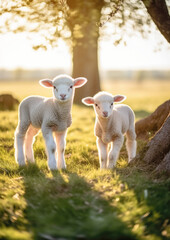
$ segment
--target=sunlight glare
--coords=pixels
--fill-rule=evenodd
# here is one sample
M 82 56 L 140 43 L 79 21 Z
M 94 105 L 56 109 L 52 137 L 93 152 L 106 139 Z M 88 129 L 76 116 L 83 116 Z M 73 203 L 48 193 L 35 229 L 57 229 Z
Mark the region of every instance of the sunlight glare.
M 1 35 L 0 44 L 0 68 L 13 69 L 17 68 L 30 69 L 50 69 L 55 68 L 53 69 L 63 68 L 70 69 L 71 67 L 71 57 L 69 48 L 63 40 L 59 40 L 58 45 L 58 47 L 54 49 L 50 49 L 47 51 L 40 49 L 36 51 L 32 49 L 32 44 L 31 40 L 28 40 L 25 34 L 15 34 L 9 33 L 5 35 Z

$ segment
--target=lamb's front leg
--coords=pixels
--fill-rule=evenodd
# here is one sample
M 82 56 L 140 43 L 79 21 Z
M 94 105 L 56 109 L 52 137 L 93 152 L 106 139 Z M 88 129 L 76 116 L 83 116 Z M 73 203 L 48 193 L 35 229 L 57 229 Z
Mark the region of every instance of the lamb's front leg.
M 110 168 L 114 168 L 116 164 L 116 162 L 118 158 L 120 150 L 123 144 L 124 139 L 123 135 L 119 135 L 121 136 L 116 137 L 112 143 L 111 144 L 111 149 L 109 153 L 109 157 L 108 166 L 106 167 Z
M 55 134 L 57 146 L 57 150 L 58 162 L 57 160 L 58 165 L 57 165 L 59 169 L 66 169 L 66 166 L 64 154 L 65 150 L 66 142 L 65 138 L 66 136 L 67 130 L 66 130 L 62 132 L 56 132 Z
M 56 145 L 54 140 L 53 138 L 53 134 L 51 129 L 49 128 L 44 128 L 43 126 L 42 130 L 43 136 L 45 140 L 47 153 L 48 161 L 48 166 L 50 170 L 57 170 L 57 164 L 55 156 L 56 149 Z
M 99 157 L 100 167 L 100 169 L 105 169 L 107 165 L 107 151 L 108 145 L 103 142 L 100 138 L 97 138 L 97 142 L 96 140 L 97 144 Z

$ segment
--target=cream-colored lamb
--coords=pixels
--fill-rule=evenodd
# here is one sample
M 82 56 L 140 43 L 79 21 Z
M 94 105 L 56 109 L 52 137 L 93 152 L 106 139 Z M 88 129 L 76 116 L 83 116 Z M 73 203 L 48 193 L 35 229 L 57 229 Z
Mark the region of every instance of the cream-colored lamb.
M 27 98 L 22 101 L 19 107 L 19 122 L 15 134 L 15 154 L 16 162 L 21 166 L 26 164 L 26 160 L 29 162 L 34 162 L 34 157 L 32 145 L 33 145 L 34 136 L 38 133 L 39 129 L 41 128 L 43 136 L 45 140 L 48 159 L 48 166 L 50 170 L 55 170 L 58 168 L 66 168 L 65 160 L 64 158 L 65 144 L 66 144 L 65 140 L 67 129 L 72 123 L 71 112 L 72 105 L 74 96 L 74 89 L 83 86 L 88 80 L 82 77 L 74 79 L 69 76 L 65 75 L 60 75 L 52 80 L 48 79 L 41 80 L 40 84 L 45 87 L 51 87 L 53 90 L 53 98 L 47 98 L 39 96 L 31 96 Z M 54 133 L 55 139 L 54 141 L 53 135 Z M 56 162 L 56 155 L 58 160 Z
M 81 100 L 86 105 L 93 105 L 96 115 L 95 129 L 94 131 L 97 138 L 97 144 L 99 155 L 100 167 L 101 169 L 106 168 L 113 168 L 116 164 L 117 159 L 124 140 L 124 134 L 126 134 L 126 145 L 128 153 L 128 163 L 135 157 L 136 153 L 136 138 L 134 120 L 134 113 L 132 109 L 127 105 L 121 104 L 114 105 L 114 102 L 121 102 L 127 98 L 122 95 L 118 95 L 114 96 L 106 92 L 99 92 L 93 97 L 87 97 Z M 111 143 L 111 148 L 108 154 L 109 143 Z

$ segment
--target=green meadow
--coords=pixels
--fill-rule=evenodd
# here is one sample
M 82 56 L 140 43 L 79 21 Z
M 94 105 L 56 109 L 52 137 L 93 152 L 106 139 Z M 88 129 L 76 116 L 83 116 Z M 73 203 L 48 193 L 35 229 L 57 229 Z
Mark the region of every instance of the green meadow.
M 122 149 L 115 169 L 111 170 L 100 170 L 96 145 L 96 140 L 93 132 L 95 115 L 91 107 L 74 105 L 72 110 L 73 124 L 68 130 L 66 150 L 65 155 L 67 167 L 67 171 L 50 172 L 47 167 L 47 162 L 44 142 L 41 133 L 37 136 L 34 146 L 36 165 L 29 165 L 21 168 L 15 163 L 14 154 L 14 132 L 17 125 L 18 117 L 17 109 L 13 111 L 0 111 L 0 239 L 30 240 L 34 239 L 61 240 L 83 239 L 116 240 L 144 239 L 149 240 L 170 239 L 170 196 L 169 192 L 170 188 L 170 181 L 154 178 L 147 169 L 147 166 L 140 167 L 127 165 L 127 153 L 124 145 Z M 116 81 L 114 82 L 106 81 L 102 83 L 102 89 L 115 94 L 123 94 L 127 96 L 127 100 L 123 103 L 130 105 L 135 112 L 137 120 L 146 116 L 155 110 L 157 106 L 169 99 L 170 81 L 150 81 L 152 80 L 139 83 L 131 81 Z M 40 87 L 37 80 L 33 82 L 0 82 L 0 93 L 11 93 L 20 100 L 29 95 L 36 95 L 51 96 L 51 90 Z M 146 141 L 138 140 L 138 153 L 146 145 Z

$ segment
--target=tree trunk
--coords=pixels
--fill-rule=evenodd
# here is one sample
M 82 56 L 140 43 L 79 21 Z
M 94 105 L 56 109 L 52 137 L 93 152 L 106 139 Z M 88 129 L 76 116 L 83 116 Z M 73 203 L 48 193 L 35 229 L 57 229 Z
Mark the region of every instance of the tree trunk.
M 81 88 L 76 90 L 74 101 L 77 103 L 81 103 L 81 99 L 87 96 L 92 96 L 97 93 L 100 89 L 99 71 L 98 68 L 98 38 L 96 37 L 90 40 L 89 39 L 89 35 L 87 40 L 86 37 L 85 37 L 73 47 L 73 71 L 72 75 L 74 78 L 82 76 L 82 77 L 86 77 L 89 81 Z M 88 46 L 87 44 L 88 41 Z
M 166 1 L 164 0 L 142 0 L 147 10 L 153 21 L 154 22 L 161 33 L 166 39 L 170 44 L 170 17 L 166 3 Z
M 161 163 L 158 165 L 154 171 L 154 174 L 159 174 L 159 175 L 163 173 L 163 172 L 166 173 L 167 177 L 170 176 L 170 150 L 165 156 Z
M 131 166 L 135 165 L 139 167 L 143 167 L 141 168 L 146 171 L 150 171 L 155 175 L 159 177 L 170 177 L 170 100 L 168 100 L 157 108 L 155 112 L 154 112 L 148 117 L 137 122 L 136 125 L 136 129 L 138 136 L 139 137 L 144 131 L 145 135 L 150 129 L 154 130 L 158 129 L 158 130 L 151 140 L 149 142 L 137 155 L 131 162 L 130 164 Z M 167 116 L 166 118 L 164 117 Z
M 152 173 L 157 175 L 169 177 L 170 175 L 170 114 L 169 114 L 165 122 L 158 132 L 156 134 L 147 145 L 147 150 L 143 159 L 144 162 L 147 163 L 148 167 L 151 166 L 152 166 Z
M 148 145 L 148 149 L 146 152 L 144 159 L 144 161 L 148 163 L 149 164 L 158 164 L 163 160 L 166 155 L 170 150 L 170 114 L 169 114 L 164 124 L 163 125 L 151 140 Z
M 102 8 L 105 3 L 104 0 L 97 0 L 93 1 L 89 0 L 84 1 L 72 0 L 68 0 L 67 3 L 70 9 L 74 14 L 72 19 L 68 22 L 72 35 L 72 55 L 73 69 L 72 74 L 73 78 L 81 77 L 86 77 L 88 81 L 84 86 L 76 90 L 74 102 L 81 103 L 81 99 L 87 96 L 92 96 L 97 93 L 100 89 L 100 84 L 98 64 L 98 48 L 99 28 L 97 24 L 100 22 Z
M 158 107 L 152 114 L 147 117 L 136 122 L 135 126 L 136 132 L 138 138 L 149 138 L 151 132 L 154 133 L 159 130 L 170 112 L 170 100 L 168 100 Z

